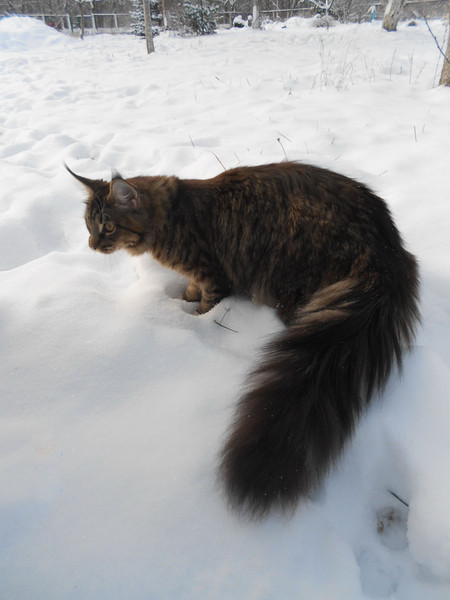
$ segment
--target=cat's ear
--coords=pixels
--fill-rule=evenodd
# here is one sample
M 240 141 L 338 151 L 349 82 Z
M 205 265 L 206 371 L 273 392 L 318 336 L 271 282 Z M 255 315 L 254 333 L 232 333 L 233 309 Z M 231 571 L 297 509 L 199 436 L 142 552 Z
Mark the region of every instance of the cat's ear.
M 65 167 L 70 174 L 81 183 L 90 190 L 97 192 L 100 188 L 104 188 L 105 185 L 107 185 L 105 181 L 101 180 L 93 180 L 76 174 L 64 163 Z
M 110 199 L 116 204 L 125 209 L 138 209 L 140 205 L 139 193 L 135 188 L 122 179 L 114 179 L 110 185 Z

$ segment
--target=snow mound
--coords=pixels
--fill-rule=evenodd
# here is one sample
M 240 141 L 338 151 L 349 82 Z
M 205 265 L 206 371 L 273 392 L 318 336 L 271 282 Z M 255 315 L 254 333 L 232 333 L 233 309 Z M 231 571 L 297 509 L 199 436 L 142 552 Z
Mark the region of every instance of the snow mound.
M 35 19 L 11 17 L 0 20 L 0 487 L 0 600 L 373 600 L 450 600 L 450 437 L 450 255 L 448 181 L 450 146 L 450 88 L 436 86 L 443 61 L 424 22 L 388 35 L 378 23 L 336 25 L 329 29 L 311 27 L 311 18 L 268 25 L 266 31 L 237 28 L 200 38 L 184 38 L 166 32 L 155 39 L 156 52 L 148 56 L 144 41 L 133 36 L 88 35 L 83 42 L 58 33 Z M 388 202 L 404 240 L 421 265 L 423 323 L 413 352 L 405 357 L 403 377 L 393 375 L 383 393 L 361 420 L 343 456 L 314 497 L 300 505 L 290 521 L 275 514 L 262 523 L 250 523 L 228 512 L 216 483 L 216 462 L 248 372 L 256 366 L 260 349 L 282 327 L 274 311 L 236 297 L 226 298 L 205 316 L 194 316 L 195 306 L 180 300 L 187 282 L 146 255 L 135 258 L 119 253 L 105 257 L 90 250 L 83 218 L 85 189 L 64 170 L 63 161 L 83 176 L 108 178 L 115 167 L 125 176 L 171 174 L 186 178 L 210 178 L 226 168 L 280 161 L 286 157 L 336 170 L 369 185 Z M 445 39 L 445 23 L 436 20 L 430 25 L 438 39 Z
M 60 45 L 66 46 L 70 39 L 45 24 L 41 21 L 37 19 L 26 17 L 14 16 L 0 19 L 0 51 L 4 50 L 13 51 L 40 50 L 44 48 L 52 49 Z

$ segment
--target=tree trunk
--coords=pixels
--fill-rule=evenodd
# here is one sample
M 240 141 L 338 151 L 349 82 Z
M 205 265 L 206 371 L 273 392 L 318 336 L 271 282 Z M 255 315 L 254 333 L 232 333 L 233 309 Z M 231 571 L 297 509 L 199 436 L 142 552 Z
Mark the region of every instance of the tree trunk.
M 148 54 L 154 52 L 154 48 L 152 32 L 151 23 L 150 5 L 149 0 L 143 0 L 144 21 L 145 25 L 145 32 L 147 51 Z
M 252 23 L 252 27 L 255 28 L 260 28 L 261 26 L 261 22 L 259 10 L 259 0 L 253 0 L 253 8 Z
M 449 30 L 447 44 L 447 49 L 445 54 L 444 63 L 439 84 L 442 85 L 450 86 L 450 32 Z M 449 4 L 449 17 L 448 22 L 450 27 L 450 1 Z
M 385 12 L 383 22 L 383 28 L 387 31 L 396 31 L 398 22 L 400 18 L 402 10 L 406 0 L 389 0 Z
M 167 6 L 167 0 L 161 0 L 161 9 L 163 17 L 163 24 L 165 28 L 170 28 L 171 26 L 171 17 L 170 12 Z
M 83 41 L 84 37 L 84 6 L 83 2 L 81 2 L 79 3 L 80 9 L 80 16 L 81 14 L 80 20 L 81 34 L 81 38 Z

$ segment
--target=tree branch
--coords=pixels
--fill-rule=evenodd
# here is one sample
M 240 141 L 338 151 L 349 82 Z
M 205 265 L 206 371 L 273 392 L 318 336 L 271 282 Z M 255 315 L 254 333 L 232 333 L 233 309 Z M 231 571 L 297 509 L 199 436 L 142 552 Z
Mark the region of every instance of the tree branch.
M 450 60 L 449 60 L 439 44 L 439 43 L 436 37 L 432 31 L 430 27 L 427 19 L 423 13 L 422 11 L 418 11 L 422 19 L 423 18 L 428 29 L 435 42 L 438 49 L 441 54 L 446 62 L 450 64 Z

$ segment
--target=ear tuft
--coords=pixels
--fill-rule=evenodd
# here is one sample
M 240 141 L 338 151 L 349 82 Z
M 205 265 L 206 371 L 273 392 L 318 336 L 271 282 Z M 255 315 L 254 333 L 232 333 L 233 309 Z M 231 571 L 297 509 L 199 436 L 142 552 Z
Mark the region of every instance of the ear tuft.
M 111 177 L 111 181 L 113 181 L 115 179 L 122 179 L 123 181 L 123 178 L 119 172 L 115 169 L 113 169 L 112 172 Z
M 106 185 L 106 182 L 102 180 L 94 180 L 78 175 L 71 170 L 65 162 L 64 165 L 65 167 L 70 174 L 81 183 L 90 190 L 94 191 L 96 193 L 102 188 Z
M 135 209 L 139 208 L 139 195 L 136 189 L 125 181 L 121 179 L 114 179 L 110 185 L 110 199 L 124 209 Z

